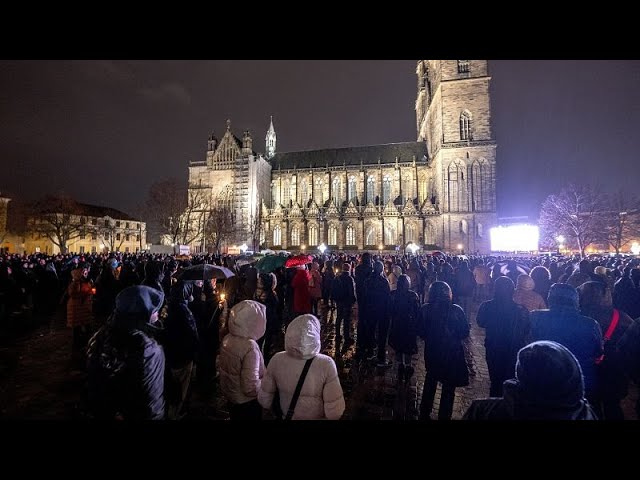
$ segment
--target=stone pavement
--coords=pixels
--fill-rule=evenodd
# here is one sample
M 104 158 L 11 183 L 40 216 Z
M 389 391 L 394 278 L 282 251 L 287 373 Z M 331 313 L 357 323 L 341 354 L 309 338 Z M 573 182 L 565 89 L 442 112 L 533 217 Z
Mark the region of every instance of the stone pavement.
M 85 372 L 70 363 L 71 343 L 71 330 L 65 327 L 61 312 L 34 330 L 15 338 L 0 340 L 0 418 L 45 419 L 77 419 L 88 418 L 84 403 Z M 417 420 L 425 374 L 423 356 L 423 342 L 418 339 L 419 353 L 413 356 L 414 375 L 408 383 L 398 381 L 396 364 L 389 368 L 378 368 L 375 363 L 354 361 L 355 346 L 336 345 L 334 326 L 334 313 L 321 308 L 322 334 L 322 352 L 333 357 L 336 361 L 346 400 L 345 420 Z M 460 419 L 473 399 L 487 397 L 489 390 L 489 380 L 484 351 L 484 330 L 477 327 L 475 320 L 478 304 L 471 305 L 471 336 L 466 348 L 470 370 L 470 384 L 465 388 L 457 388 L 452 419 Z M 189 401 L 189 411 L 185 420 L 223 420 L 228 418 L 226 402 L 217 389 L 208 397 L 202 396 L 198 389 L 194 388 Z M 639 391 L 632 385 L 631 393 L 622 404 L 627 418 L 635 420 L 634 403 Z M 432 419 L 436 417 L 441 390 L 438 386 Z M 388 358 L 393 360 L 393 352 L 389 347 Z M 282 342 L 274 347 L 276 351 L 283 348 Z M 352 318 L 357 319 L 355 308 Z

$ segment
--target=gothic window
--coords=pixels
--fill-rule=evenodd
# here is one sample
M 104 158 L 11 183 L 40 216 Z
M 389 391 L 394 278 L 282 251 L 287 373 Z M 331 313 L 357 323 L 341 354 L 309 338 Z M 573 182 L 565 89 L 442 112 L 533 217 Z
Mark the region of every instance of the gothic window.
M 298 226 L 294 226 L 291 230 L 291 245 L 294 246 L 299 246 L 300 244 L 300 230 Z
M 461 234 L 466 235 L 468 232 L 468 224 L 466 220 L 464 219 L 462 219 L 459 223 L 459 229 Z
M 385 223 L 384 234 L 385 234 L 384 243 L 386 245 L 395 245 L 396 243 L 396 230 L 395 226 L 391 225 Z
M 387 204 L 389 202 L 391 194 L 391 179 L 389 175 L 385 175 L 383 178 L 383 189 L 382 193 L 383 199 L 382 197 L 383 204 Z
M 420 176 L 419 183 L 419 201 L 421 205 L 427 198 L 429 198 L 428 187 L 427 177 L 426 174 L 424 174 Z
M 476 226 L 476 235 L 478 238 L 482 238 L 484 233 L 483 230 L 483 225 L 480 223 L 479 222 Z
M 435 245 L 437 244 L 435 238 L 435 230 L 433 226 L 429 221 L 425 225 L 425 238 L 424 243 L 427 245 Z
M 472 204 L 474 211 L 486 211 L 491 209 L 490 202 L 489 188 L 490 168 L 484 159 L 480 159 L 473 163 L 471 172 Z
M 471 125 L 472 117 L 469 111 L 466 110 L 461 113 L 460 118 L 460 140 L 473 140 L 471 129 Z
M 332 182 L 332 194 L 333 200 L 337 206 L 340 206 L 342 201 L 342 190 L 341 179 L 339 178 L 334 178 Z
M 301 181 L 300 188 L 300 202 L 303 207 L 306 207 L 306 205 L 309 199 L 308 192 L 308 184 L 306 179 L 305 179 Z
M 259 240 L 260 244 L 264 244 L 265 242 L 266 237 L 264 228 L 261 228 L 260 231 L 259 236 Z
M 367 203 L 374 203 L 375 199 L 375 179 L 373 175 L 369 175 L 367 179 Z
M 465 164 L 459 161 L 455 161 L 450 164 L 447 172 L 448 194 L 448 206 L 449 211 L 466 211 L 465 204 L 466 185 L 464 181 L 464 174 Z
M 415 225 L 411 224 L 407 224 L 406 226 L 405 224 L 405 241 L 406 243 L 411 242 L 417 242 Z
M 346 227 L 346 245 L 356 245 L 355 230 L 354 226 L 350 224 Z
M 329 245 L 337 245 L 337 227 L 334 225 L 330 225 L 328 229 L 328 241 Z
M 458 69 L 458 73 L 469 73 L 469 60 L 458 60 L 457 63 Z
M 281 227 L 279 226 L 275 226 L 273 232 L 273 246 L 277 246 L 281 245 Z
M 376 227 L 372 225 L 370 226 L 369 226 L 366 232 L 365 239 L 365 245 L 376 245 L 377 235 Z
M 318 228 L 315 224 L 311 224 L 309 227 L 309 244 L 310 246 L 314 246 L 318 245 Z
M 404 204 L 406 201 L 414 197 L 414 188 L 413 175 L 409 171 L 405 171 L 402 175 L 402 199 Z
M 289 205 L 290 197 L 290 193 L 289 182 L 287 179 L 283 184 L 283 205 L 286 207 L 290 206 Z
M 351 175 L 348 180 L 348 193 L 349 201 L 351 201 L 355 204 L 357 200 L 357 193 L 356 180 L 355 176 Z

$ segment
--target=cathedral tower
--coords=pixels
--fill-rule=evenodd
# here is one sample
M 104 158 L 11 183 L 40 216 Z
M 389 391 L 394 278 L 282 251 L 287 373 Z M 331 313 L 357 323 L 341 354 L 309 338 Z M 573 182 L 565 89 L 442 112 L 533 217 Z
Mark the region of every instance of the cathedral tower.
M 271 115 L 271 119 L 269 128 L 265 138 L 266 142 L 266 146 L 265 150 L 266 154 L 266 158 L 269 159 L 273 158 L 276 152 L 276 133 L 273 124 L 273 120 Z
M 496 143 L 492 135 L 489 90 L 490 78 L 486 60 L 420 60 L 417 65 L 418 90 L 416 104 L 417 136 L 419 141 L 426 141 L 429 154 L 436 168 L 437 202 L 440 211 L 444 214 L 442 224 L 444 243 L 466 251 L 489 251 L 488 227 L 495 225 L 495 165 Z

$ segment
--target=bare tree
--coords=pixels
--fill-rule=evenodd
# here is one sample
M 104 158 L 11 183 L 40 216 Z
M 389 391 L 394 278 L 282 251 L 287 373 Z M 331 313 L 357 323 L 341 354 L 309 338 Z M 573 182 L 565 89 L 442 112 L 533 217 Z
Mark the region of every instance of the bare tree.
M 62 254 L 67 252 L 67 243 L 72 240 L 80 236 L 83 226 L 81 222 L 82 208 L 75 200 L 68 196 L 63 194 L 59 195 L 48 195 L 35 202 L 32 206 L 28 223 L 28 227 L 31 232 L 39 235 L 48 239 L 58 246 Z
M 604 196 L 595 188 L 591 186 L 570 184 L 557 195 L 549 195 L 542 205 L 540 216 L 540 226 L 544 237 L 555 240 L 558 235 L 564 235 L 579 250 L 582 258 L 587 246 L 601 238 L 603 229 L 602 213 L 604 206 Z
M 207 213 L 205 240 L 206 244 L 212 245 L 215 253 L 220 253 L 220 247 L 224 241 L 232 237 L 235 230 L 235 216 L 231 208 L 227 205 L 223 203 L 216 203 Z
M 604 238 L 613 249 L 618 253 L 632 241 L 640 232 L 640 200 L 637 196 L 629 194 L 619 189 L 616 193 L 607 196 L 607 201 L 606 210 L 603 214 L 604 226 Z
M 193 186 L 188 191 L 188 198 L 187 205 L 182 214 L 178 219 L 179 231 L 180 233 L 178 237 L 179 243 L 183 245 L 188 245 L 202 235 L 202 223 L 205 212 L 209 211 L 211 203 L 210 196 L 210 189 Z
M 97 232 L 104 244 L 111 251 L 118 251 L 124 242 L 127 234 L 131 234 L 131 229 L 127 230 L 115 225 L 114 221 L 109 221 L 109 224 L 97 228 Z

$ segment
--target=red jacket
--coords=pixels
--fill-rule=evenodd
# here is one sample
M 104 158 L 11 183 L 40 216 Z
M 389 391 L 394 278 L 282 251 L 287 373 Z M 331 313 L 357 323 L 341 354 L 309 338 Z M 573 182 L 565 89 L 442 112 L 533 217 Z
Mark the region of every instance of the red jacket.
M 311 298 L 309 290 L 309 282 L 310 278 L 308 270 L 298 269 L 292 281 L 292 288 L 294 289 L 293 302 L 293 308 L 294 312 L 299 314 L 304 313 L 311 313 Z

